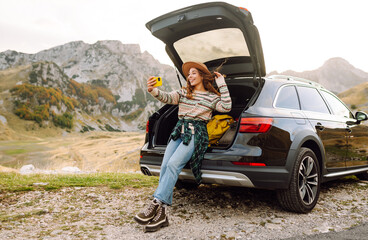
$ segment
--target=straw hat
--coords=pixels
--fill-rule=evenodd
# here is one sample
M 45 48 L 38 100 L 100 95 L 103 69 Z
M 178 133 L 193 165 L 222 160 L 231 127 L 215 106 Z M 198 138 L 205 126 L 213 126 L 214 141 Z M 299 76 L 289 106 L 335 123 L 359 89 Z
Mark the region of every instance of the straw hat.
M 183 73 L 185 76 L 186 78 L 189 74 L 189 70 L 192 68 L 195 68 L 202 71 L 203 72 L 211 75 L 211 72 L 210 72 L 205 64 L 197 62 L 186 62 L 182 65 L 182 69 Z

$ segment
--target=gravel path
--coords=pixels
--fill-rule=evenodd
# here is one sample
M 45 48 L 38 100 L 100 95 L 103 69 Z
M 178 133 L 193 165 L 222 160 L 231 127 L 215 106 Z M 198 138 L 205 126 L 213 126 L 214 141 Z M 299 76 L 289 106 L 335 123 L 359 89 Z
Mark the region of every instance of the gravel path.
M 210 186 L 202 186 L 194 190 L 175 190 L 173 206 L 169 208 L 169 216 L 170 226 L 154 233 L 143 233 L 142 228 L 133 221 L 133 217 L 149 200 L 155 188 L 145 188 L 137 189 L 127 188 L 118 190 L 105 187 L 79 188 L 65 188 L 54 191 L 38 191 L 0 194 L 0 239 L 281 239 L 299 236 L 304 236 L 333 231 L 341 231 L 360 224 L 366 221 L 368 216 L 368 182 L 352 180 L 341 180 L 323 184 L 319 201 L 315 209 L 310 214 L 296 214 L 283 211 L 279 206 L 274 192 L 270 191 L 232 187 Z

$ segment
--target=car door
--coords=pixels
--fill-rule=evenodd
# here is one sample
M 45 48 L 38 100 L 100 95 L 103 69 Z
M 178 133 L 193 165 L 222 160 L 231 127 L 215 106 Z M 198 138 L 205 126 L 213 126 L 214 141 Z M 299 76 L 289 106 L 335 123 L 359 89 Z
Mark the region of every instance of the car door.
M 297 86 L 298 93 L 300 100 L 302 110 L 307 117 L 310 123 L 322 141 L 325 149 L 325 168 L 329 171 L 340 171 L 346 169 L 346 156 L 347 152 L 346 145 L 346 131 L 345 121 L 336 118 L 330 111 L 326 103 L 317 89 L 309 86 Z
M 368 165 L 368 160 L 367 156 L 368 152 L 368 126 L 363 122 L 358 122 L 354 117 L 354 116 L 344 103 L 331 93 L 325 91 L 321 91 L 323 96 L 324 96 L 332 110 L 334 115 L 338 118 L 344 120 L 345 124 L 347 139 L 347 147 L 346 166 L 349 168 L 365 165 Z
M 348 135 L 348 142 L 347 163 L 347 167 L 355 167 L 364 165 L 368 165 L 368 127 L 365 123 L 361 123 L 359 124 L 347 124 L 347 127 L 350 129 Z M 350 120 L 354 120 L 356 119 L 352 119 Z M 349 121 L 352 122 L 354 121 Z

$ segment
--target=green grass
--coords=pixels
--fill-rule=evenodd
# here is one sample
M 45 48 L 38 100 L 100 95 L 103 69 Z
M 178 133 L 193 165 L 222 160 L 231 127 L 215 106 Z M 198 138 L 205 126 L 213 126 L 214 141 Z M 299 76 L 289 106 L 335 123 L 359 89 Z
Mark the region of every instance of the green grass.
M 3 152 L 7 155 L 15 155 L 24 153 L 27 151 L 24 149 L 8 149 L 10 150 L 6 150 Z
M 104 173 L 82 174 L 70 174 L 66 175 L 62 174 L 39 174 L 23 175 L 16 173 L 0 173 L 0 193 L 5 192 L 14 192 L 40 190 L 56 190 L 65 187 L 88 187 L 107 186 L 113 189 L 120 189 L 126 187 L 141 188 L 154 186 L 158 184 L 158 177 L 151 177 L 136 173 Z M 47 185 L 41 185 L 37 186 L 33 183 L 47 183 Z

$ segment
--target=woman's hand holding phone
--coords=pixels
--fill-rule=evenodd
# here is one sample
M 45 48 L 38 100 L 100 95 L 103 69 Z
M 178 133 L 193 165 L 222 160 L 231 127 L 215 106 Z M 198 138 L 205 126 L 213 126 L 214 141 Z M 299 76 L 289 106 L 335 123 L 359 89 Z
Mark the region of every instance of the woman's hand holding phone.
M 156 78 L 152 76 L 147 80 L 147 88 L 148 92 L 150 92 L 154 89 L 153 88 L 157 87 L 155 85 L 157 82 Z
M 148 92 L 151 92 L 153 89 L 154 88 L 162 85 L 162 78 L 160 77 L 155 77 L 151 76 L 147 81 L 147 88 Z

